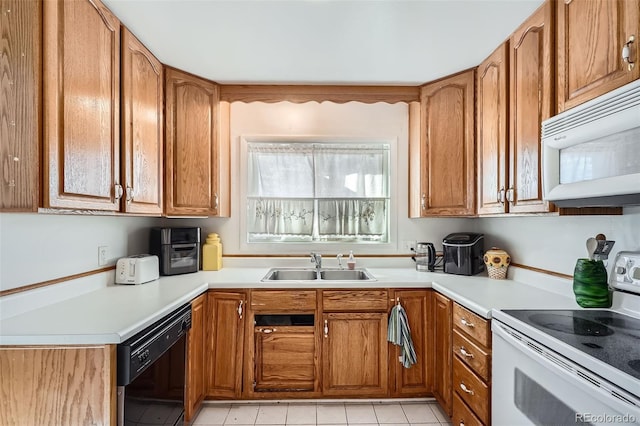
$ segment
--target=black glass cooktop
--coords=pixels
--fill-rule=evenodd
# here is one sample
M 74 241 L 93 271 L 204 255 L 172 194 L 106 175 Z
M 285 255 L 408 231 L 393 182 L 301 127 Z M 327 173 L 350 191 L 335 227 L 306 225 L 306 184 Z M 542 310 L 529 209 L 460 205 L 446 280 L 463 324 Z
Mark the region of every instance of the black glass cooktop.
M 606 310 L 503 310 L 503 312 L 575 348 L 640 380 L 640 320 L 629 316 Z

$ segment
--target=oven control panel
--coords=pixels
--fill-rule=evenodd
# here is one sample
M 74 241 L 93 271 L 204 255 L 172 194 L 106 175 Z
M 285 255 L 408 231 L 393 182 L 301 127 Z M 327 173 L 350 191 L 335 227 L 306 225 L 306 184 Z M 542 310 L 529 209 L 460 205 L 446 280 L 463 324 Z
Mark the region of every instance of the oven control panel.
M 615 261 L 610 276 L 610 286 L 617 289 L 629 291 L 636 293 L 640 293 L 640 252 L 621 251 L 616 256 Z

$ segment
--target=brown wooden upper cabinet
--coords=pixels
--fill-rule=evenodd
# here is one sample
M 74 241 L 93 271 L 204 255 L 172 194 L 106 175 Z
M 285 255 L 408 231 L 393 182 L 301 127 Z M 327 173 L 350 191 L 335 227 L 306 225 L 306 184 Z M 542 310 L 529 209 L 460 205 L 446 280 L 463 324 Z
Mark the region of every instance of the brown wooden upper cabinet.
M 421 87 L 420 103 L 420 123 L 419 138 L 413 138 L 410 148 L 411 168 L 409 217 L 474 215 L 475 211 L 475 183 L 474 130 L 475 126 L 474 113 L 474 69 L 425 85 Z
M 559 113 L 564 111 L 634 80 L 640 78 L 640 67 L 638 63 L 638 44 L 640 40 L 640 2 L 636 0 L 564 0 L 556 2 L 558 22 L 557 35 L 558 74 L 557 89 Z M 622 49 L 629 42 L 630 60 L 636 64 L 631 70 L 622 57 Z
M 123 26 L 122 35 L 122 120 L 121 124 L 122 144 L 122 159 L 124 194 L 121 210 L 128 213 L 139 213 L 161 215 L 163 211 L 163 162 L 164 150 L 163 117 L 164 85 L 162 65 L 144 45 Z
M 0 18 L 2 54 L 2 80 L 0 90 L 0 130 L 0 158 L 4 159 L 0 163 L 0 211 L 36 211 L 39 203 L 39 168 L 41 122 L 40 117 L 41 95 L 41 36 L 42 26 L 41 21 L 42 3 L 34 1 L 12 0 L 0 0 Z
M 554 210 L 554 206 L 543 200 L 541 144 L 541 123 L 555 113 L 555 98 L 554 93 L 555 83 L 553 46 L 554 34 L 553 3 L 548 0 L 521 25 L 510 37 L 510 98 L 509 121 L 509 177 L 505 197 L 509 212 L 515 213 L 548 212 Z
M 213 216 L 229 216 L 227 198 L 221 191 L 221 183 L 225 180 L 221 173 L 228 173 L 227 154 L 220 149 L 221 145 L 218 138 L 219 88 L 215 83 L 172 68 L 166 68 L 166 102 L 165 193 L 166 204 L 164 213 L 169 216 L 188 215 Z
M 120 175 L 120 22 L 99 0 L 83 1 L 43 1 L 43 51 L 44 55 L 43 72 L 43 207 L 116 211 L 120 209 L 120 197 L 123 193 Z
M 477 76 L 477 147 L 478 181 L 477 209 L 479 214 L 490 213 L 505 213 L 507 209 L 506 201 L 507 179 L 507 122 L 508 100 L 508 41 L 501 45 L 478 67 Z

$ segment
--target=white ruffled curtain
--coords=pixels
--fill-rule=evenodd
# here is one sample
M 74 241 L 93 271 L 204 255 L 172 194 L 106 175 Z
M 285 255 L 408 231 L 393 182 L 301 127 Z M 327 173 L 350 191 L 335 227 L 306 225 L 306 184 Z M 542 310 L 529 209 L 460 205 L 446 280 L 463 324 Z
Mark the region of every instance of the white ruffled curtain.
M 274 235 L 306 235 L 311 236 L 313 229 L 313 200 L 306 200 L 250 199 L 248 207 L 249 211 L 254 213 L 253 217 L 248 217 L 248 233 Z
M 388 146 L 304 143 L 248 143 L 248 150 L 248 230 L 249 234 L 313 236 L 314 230 L 314 219 L 318 221 L 316 231 L 321 238 L 364 236 L 381 236 L 386 234 L 388 186 Z M 314 212 L 314 207 L 318 207 L 318 213 Z
M 319 218 L 319 233 L 321 237 L 338 236 L 369 235 L 367 236 L 382 235 L 386 232 L 386 200 L 373 200 L 343 199 L 341 200 L 321 200 L 318 202 Z

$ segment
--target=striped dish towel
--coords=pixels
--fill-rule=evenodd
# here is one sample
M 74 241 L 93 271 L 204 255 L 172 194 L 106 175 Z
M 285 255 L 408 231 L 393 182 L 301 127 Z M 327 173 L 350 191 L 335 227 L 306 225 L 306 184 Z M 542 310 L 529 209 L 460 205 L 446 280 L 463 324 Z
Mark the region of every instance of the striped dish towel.
M 398 346 L 401 346 L 401 352 L 400 361 L 404 368 L 409 368 L 418 361 L 417 359 L 412 340 L 406 312 L 402 306 L 398 303 L 392 309 L 389 317 L 388 328 L 388 341 Z

